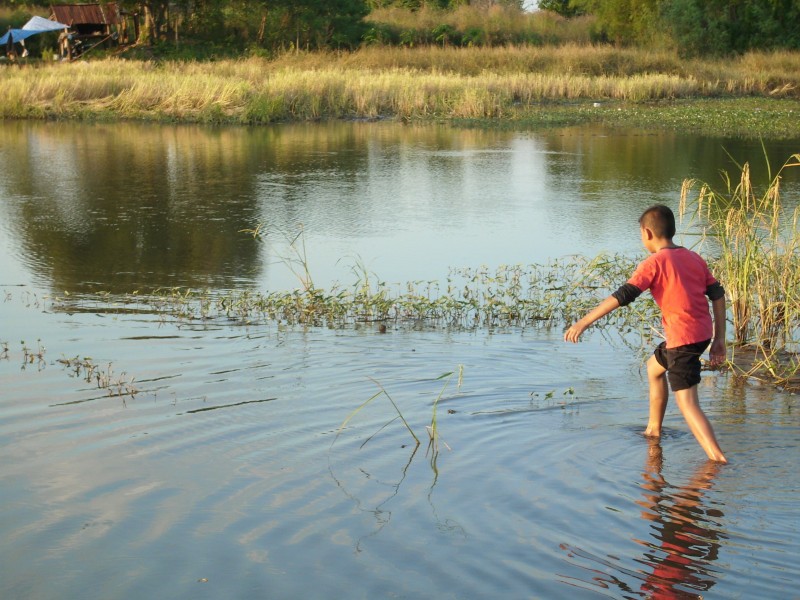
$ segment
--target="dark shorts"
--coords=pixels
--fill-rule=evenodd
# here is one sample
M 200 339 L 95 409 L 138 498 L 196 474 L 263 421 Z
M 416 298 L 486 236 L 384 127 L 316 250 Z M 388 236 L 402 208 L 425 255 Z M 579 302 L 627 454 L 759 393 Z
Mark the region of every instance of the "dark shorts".
M 698 384 L 701 380 L 701 364 L 700 357 L 709 345 L 710 339 L 702 342 L 667 349 L 664 341 L 654 350 L 654 356 L 659 364 L 667 370 L 667 377 L 672 391 L 676 391 L 690 388 Z

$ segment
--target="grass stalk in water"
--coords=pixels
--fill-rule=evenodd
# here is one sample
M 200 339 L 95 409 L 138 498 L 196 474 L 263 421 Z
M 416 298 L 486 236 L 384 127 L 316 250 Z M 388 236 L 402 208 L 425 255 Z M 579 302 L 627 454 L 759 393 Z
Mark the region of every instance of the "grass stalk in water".
M 340 426 L 334 439 L 332 445 L 338 438 L 341 432 L 346 426 L 360 411 L 379 397 L 384 396 L 389 400 L 398 415 L 382 426 L 362 443 L 361 448 L 365 445 L 381 431 L 399 418 L 411 435 L 415 442 L 416 446 L 419 446 L 421 442 L 410 426 L 392 397 L 383 386 L 383 385 L 373 379 L 370 379 L 378 386 L 379 391 L 365 401 L 349 414 Z
M 383 396 L 391 403 L 396 415 L 372 434 L 361 444 L 362 448 L 378 434 L 398 419 L 402 422 L 414 440 L 415 446 L 419 446 L 421 442 L 395 401 L 383 385 L 374 379 L 370 378 L 378 387 L 379 391 L 362 403 L 347 416 L 340 426 L 331 445 L 335 443 L 342 431 L 357 414 L 375 400 Z M 437 415 L 438 405 L 444 394 L 454 373 L 450 371 L 436 377 L 433 381 L 445 380 L 443 387 L 433 402 L 430 424 L 425 426 L 429 436 L 428 450 L 431 454 L 432 465 L 438 455 L 440 438 Z M 459 365 L 458 386 L 460 389 L 463 379 L 463 366 Z M 444 445 L 449 448 L 446 443 Z
M 440 439 L 437 416 L 437 410 L 438 404 L 445 392 L 452 376 L 454 372 L 447 372 L 436 378 L 437 380 L 446 379 L 443 387 L 436 398 L 433 403 L 431 421 L 430 425 L 426 426 L 429 436 L 428 451 L 432 451 L 432 460 L 434 460 L 439 450 L 439 443 Z M 458 388 L 460 389 L 463 379 L 463 365 L 459 365 L 458 380 Z M 441 442 L 449 449 L 449 447 L 445 442 Z

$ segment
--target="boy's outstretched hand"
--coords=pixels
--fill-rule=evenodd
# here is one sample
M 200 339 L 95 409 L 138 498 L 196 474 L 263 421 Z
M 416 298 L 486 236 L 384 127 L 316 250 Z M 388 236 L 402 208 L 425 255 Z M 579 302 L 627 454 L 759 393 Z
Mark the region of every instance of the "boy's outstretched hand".
M 613 296 L 609 296 L 583 317 L 567 329 L 564 335 L 564 341 L 577 343 L 581 334 L 591 325 L 596 321 L 614 310 L 620 306 L 619 301 Z
M 577 343 L 581 334 L 582 334 L 586 327 L 580 325 L 579 323 L 575 323 L 566 330 L 564 334 L 564 341 L 568 342 Z

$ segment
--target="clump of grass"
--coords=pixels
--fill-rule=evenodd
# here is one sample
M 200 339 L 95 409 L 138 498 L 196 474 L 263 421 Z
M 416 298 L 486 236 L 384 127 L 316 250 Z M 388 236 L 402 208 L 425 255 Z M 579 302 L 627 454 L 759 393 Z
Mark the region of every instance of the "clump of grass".
M 435 379 L 440 380 L 444 379 L 445 383 L 433 403 L 432 408 L 431 423 L 425 426 L 429 436 L 429 442 L 427 451 L 431 456 L 434 465 L 435 467 L 435 458 L 438 454 L 439 450 L 440 435 L 438 426 L 437 411 L 438 405 L 444 394 L 454 373 L 455 372 L 446 372 Z M 463 365 L 459 365 L 458 372 L 457 386 L 459 390 L 463 382 Z M 445 447 L 449 450 L 450 448 L 446 443 L 442 441 Z
M 309 266 L 308 255 L 305 242 L 304 228 L 302 224 L 298 224 L 295 232 L 284 231 L 259 224 L 254 229 L 244 229 L 239 232 L 251 235 L 260 242 L 269 243 L 271 248 L 277 255 L 279 261 L 286 265 L 300 282 L 304 291 L 309 292 L 315 289 Z
M 394 400 L 385 388 L 379 382 L 372 380 L 378 386 L 379 391 L 360 405 L 352 412 L 347 416 L 340 426 L 334 439 L 332 445 L 338 438 L 341 432 L 347 425 L 360 411 L 379 397 L 386 397 L 391 404 L 398 415 L 379 428 L 379 430 L 367 438 L 361 445 L 362 448 L 365 445 L 381 431 L 399 418 L 415 442 L 415 446 L 419 446 L 421 442 L 405 418 Z
M 783 170 L 800 166 L 800 154 L 793 154 L 770 180 L 764 191 L 757 191 L 752 183 L 749 164 L 741 165 L 739 177 L 733 180 L 724 172 L 724 187 L 718 190 L 703 182 L 696 197 L 692 202 L 688 196 L 696 182 L 688 179 L 684 184 L 681 196 L 681 213 L 697 220 L 717 257 L 712 266 L 726 289 L 732 321 L 734 342 L 740 348 L 748 348 L 756 354 L 752 364 L 738 367 L 750 376 L 765 372 L 771 380 L 786 384 L 792 381 L 800 371 L 800 232 L 800 207 L 788 211 L 781 203 L 781 182 Z
M 136 386 L 134 377 L 128 378 L 125 372 L 115 376 L 113 370 L 112 363 L 108 363 L 107 367 L 103 368 L 96 364 L 91 358 L 75 356 L 71 358 L 61 358 L 56 361 L 61 364 L 69 371 L 72 376 L 80 378 L 89 383 L 94 382 L 99 389 L 107 390 L 109 396 L 125 397 L 126 396 L 135 397 L 140 391 Z

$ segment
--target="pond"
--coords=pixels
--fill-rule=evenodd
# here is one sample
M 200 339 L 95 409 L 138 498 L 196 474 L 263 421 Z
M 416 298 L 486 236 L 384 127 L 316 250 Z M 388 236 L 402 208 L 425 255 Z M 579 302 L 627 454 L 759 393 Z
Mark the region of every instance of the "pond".
M 176 126 L 7 122 L 0 125 L 0 445 L 0 497 L 5 511 L 0 530 L 0 595 L 4 598 L 479 598 L 786 597 L 800 586 L 800 511 L 797 506 L 800 429 L 797 395 L 707 372 L 700 386 L 701 399 L 731 464 L 709 464 L 672 402 L 660 443 L 642 437 L 647 416 L 645 354 L 596 331 L 578 345 L 563 344 L 561 327 L 462 330 L 367 323 L 336 329 L 235 321 L 174 319 L 146 310 L 115 310 L 121 295 L 163 287 L 278 290 L 300 285 L 284 260 L 282 238 L 302 225 L 308 266 L 317 286 L 347 283 L 365 271 L 386 282 L 443 281 L 451 268 L 539 262 L 575 254 L 641 253 L 637 217 L 653 201 L 676 206 L 684 177 L 719 183 L 719 173 L 747 160 L 763 181 L 765 149 L 775 167 L 800 149 L 800 142 L 765 143 L 654 132 L 581 129 L 507 132 L 377 123 L 341 123 L 222 129 Z M 800 197 L 800 173 L 787 172 L 783 191 L 789 204 Z M 260 244 L 241 230 L 263 223 L 275 243 Z M 435 406 L 438 452 L 426 446 Z M 423 443 L 417 447 L 391 401 Z

